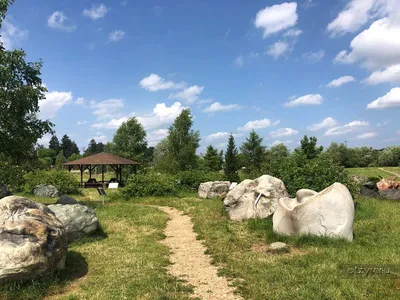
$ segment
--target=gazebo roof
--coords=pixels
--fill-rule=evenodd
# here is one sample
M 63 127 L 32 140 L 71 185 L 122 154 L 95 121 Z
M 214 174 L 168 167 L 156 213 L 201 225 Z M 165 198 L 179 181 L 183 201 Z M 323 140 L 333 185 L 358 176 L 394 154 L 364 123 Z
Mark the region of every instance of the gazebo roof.
M 131 160 L 119 157 L 118 156 L 102 152 L 91 156 L 86 157 L 76 160 L 68 162 L 63 164 L 64 166 L 83 165 L 140 165 L 141 163 Z

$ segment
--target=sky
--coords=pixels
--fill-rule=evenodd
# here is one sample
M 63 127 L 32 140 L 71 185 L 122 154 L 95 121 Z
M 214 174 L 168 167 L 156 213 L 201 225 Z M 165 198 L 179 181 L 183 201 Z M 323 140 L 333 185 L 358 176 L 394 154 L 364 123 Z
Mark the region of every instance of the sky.
M 234 133 L 237 145 L 241 144 L 253 128 L 264 140 L 264 145 L 269 147 L 283 142 L 291 149 L 296 148 L 304 135 L 316 136 L 320 144 L 327 146 L 332 142 L 345 142 L 352 147 L 365 145 L 377 148 L 400 144 L 400 0 L 300 0 L 296 2 L 245 0 L 176 0 L 172 1 L 150 0 L 106 0 L 100 1 L 18 0 L 10 8 L 1 30 L 1 38 L 6 49 L 23 48 L 29 61 L 43 60 L 42 79 L 47 88 L 46 99 L 40 102 L 40 118 L 52 120 L 58 138 L 67 133 L 83 149 L 93 137 L 98 142 L 111 141 L 116 129 L 125 121 L 134 116 L 141 122 L 146 130 L 149 145 L 153 146 L 168 135 L 168 127 L 184 108 L 190 108 L 194 117 L 194 129 L 200 131 L 201 139 L 199 152 L 204 152 L 207 145 L 211 144 L 220 149 L 225 149 L 229 134 Z M 46 135 L 38 142 L 47 146 L 50 137 Z

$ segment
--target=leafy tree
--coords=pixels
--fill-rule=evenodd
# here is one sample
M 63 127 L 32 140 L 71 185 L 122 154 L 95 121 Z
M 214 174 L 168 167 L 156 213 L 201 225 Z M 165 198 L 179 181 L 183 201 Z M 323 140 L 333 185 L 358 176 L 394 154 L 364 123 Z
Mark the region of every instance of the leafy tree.
M 47 120 L 45 121 L 38 119 L 39 105 L 39 101 L 45 98 L 46 89 L 43 85 L 40 77 L 41 73 L 42 62 L 26 62 L 26 53 L 22 50 L 8 51 L 4 49 L 3 45 L 0 41 L 0 149 L 0 153 L 17 162 L 25 160 L 31 153 L 34 145 L 43 135 L 50 132 L 53 124 Z M 0 30 L 2 21 L 6 14 L 8 5 L 15 1 L 3 0 L 0 3 Z
M 60 144 L 58 139 L 56 135 L 52 135 L 52 136 L 49 142 L 49 149 L 53 150 L 57 153 L 59 152 L 61 148 L 60 149 Z
M 312 159 L 316 157 L 323 151 L 323 147 L 322 146 L 318 147 L 316 146 L 317 142 L 317 138 L 316 137 L 312 137 L 308 138 L 306 134 L 302 140 L 301 141 L 301 147 L 295 150 L 303 154 L 304 154 L 307 159 Z
M 141 123 L 139 123 L 137 119 L 134 117 L 127 121 L 122 124 L 118 129 L 114 135 L 113 139 L 113 143 L 112 152 L 117 155 L 122 157 L 139 161 L 143 161 L 145 152 L 147 147 L 146 133 Z
M 399 160 L 398 162 L 395 152 L 389 147 L 381 151 L 380 152 L 378 158 L 378 165 L 382 167 L 397 166 L 398 166 Z
M 98 145 L 94 139 L 91 139 L 88 145 L 88 148 L 85 150 L 84 155 L 84 156 L 88 156 L 93 155 L 99 153 L 97 148 L 97 144 Z
M 216 149 L 211 145 L 210 144 L 207 148 L 206 153 L 204 156 L 204 162 L 206 170 L 207 171 L 217 171 L 221 170 L 222 166 L 222 161 L 217 149 Z
M 72 150 L 72 142 L 68 135 L 65 134 L 62 138 L 61 141 L 60 148 L 63 152 L 64 156 L 68 157 L 73 153 Z
M 60 150 L 59 154 L 57 155 L 55 163 L 56 169 L 57 169 L 61 170 L 63 167 L 63 163 L 67 162 L 66 161 L 66 158 L 65 158 L 63 150 Z
M 170 161 L 170 166 L 169 171 L 172 172 L 191 170 L 196 167 L 197 158 L 196 151 L 199 146 L 200 137 L 199 136 L 199 132 L 192 130 L 193 122 L 191 113 L 189 109 L 184 109 L 169 128 L 168 143 L 168 154 L 167 156 Z
M 228 180 L 232 182 L 236 182 L 239 181 L 239 177 L 237 172 L 239 168 L 238 161 L 238 151 L 235 145 L 235 143 L 233 135 L 231 134 L 229 138 L 228 143 L 227 149 L 225 155 L 225 163 L 224 172 L 227 179 Z
M 257 177 L 260 173 L 264 155 L 265 148 L 262 144 L 263 140 L 253 129 L 249 136 L 240 148 L 243 155 L 245 167 L 246 167 L 246 173 Z
M 146 162 L 152 162 L 153 160 L 153 156 L 155 147 L 149 147 L 147 148 L 146 149 L 144 154 L 144 158 Z
M 68 162 L 76 160 L 81 158 L 82 156 L 79 154 L 73 153 L 72 155 L 67 158 L 67 160 Z

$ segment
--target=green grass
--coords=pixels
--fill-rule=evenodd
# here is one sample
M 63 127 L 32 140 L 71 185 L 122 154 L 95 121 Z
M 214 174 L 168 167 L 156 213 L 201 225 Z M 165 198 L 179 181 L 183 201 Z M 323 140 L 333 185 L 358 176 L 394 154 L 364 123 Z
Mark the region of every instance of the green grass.
M 176 279 L 168 275 L 165 268 L 168 264 L 168 248 L 157 242 L 164 237 L 162 232 L 167 220 L 166 215 L 155 208 L 144 206 L 148 204 L 165 205 L 175 207 L 192 216 L 195 230 L 204 242 L 209 253 L 220 270 L 220 274 L 230 277 L 244 299 L 400 299 L 400 279 L 376 278 L 347 278 L 338 269 L 341 264 L 400 264 L 399 248 L 400 208 L 399 202 L 363 198 L 357 199 L 359 203 L 354 226 L 355 238 L 353 242 L 308 236 L 298 237 L 284 237 L 273 234 L 271 219 L 234 222 L 229 220 L 219 200 L 199 200 L 192 195 L 182 198 L 154 198 L 132 199 L 128 202 L 110 201 L 103 207 L 98 204 L 95 190 L 84 190 L 85 196 L 81 196 L 94 205 L 105 234 L 72 244 L 67 258 L 67 269 L 54 279 L 0 287 L 0 299 L 39 299 L 45 297 L 67 299 L 188 299 L 192 292 Z M 292 253 L 273 254 L 262 251 L 266 245 L 276 241 L 283 241 L 290 245 Z M 41 201 L 50 202 L 46 199 L 35 199 Z
M 357 175 L 369 177 L 378 177 L 380 176 L 384 178 L 391 177 L 395 176 L 394 175 L 390 173 L 384 171 L 377 167 L 370 167 L 366 168 L 348 168 L 346 169 L 349 173 L 353 175 Z M 389 167 L 385 168 L 394 172 L 396 170 Z

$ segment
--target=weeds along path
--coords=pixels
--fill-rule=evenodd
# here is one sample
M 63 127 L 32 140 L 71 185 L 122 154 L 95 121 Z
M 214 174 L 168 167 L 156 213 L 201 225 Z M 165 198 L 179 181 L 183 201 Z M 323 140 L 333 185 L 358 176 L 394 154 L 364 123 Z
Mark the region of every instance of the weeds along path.
M 393 175 L 395 175 L 395 176 L 400 178 L 400 174 L 399 174 L 395 172 L 393 172 L 389 170 L 383 168 L 379 168 L 379 169 L 384 171 Z
M 201 299 L 211 299 L 216 300 L 225 299 L 243 299 L 234 293 L 234 288 L 229 285 L 226 278 L 217 276 L 217 268 L 211 264 L 211 258 L 204 253 L 206 249 L 204 245 L 200 241 L 196 239 L 196 235 L 193 230 L 193 224 L 189 216 L 183 214 L 179 210 L 168 207 L 163 207 L 157 206 L 169 215 L 170 219 L 164 232 L 167 238 L 161 242 L 171 248 L 171 253 L 170 259 L 173 264 L 169 267 L 169 273 L 174 276 L 186 281 L 190 285 L 194 286 L 194 293 L 193 297 L 197 297 Z

